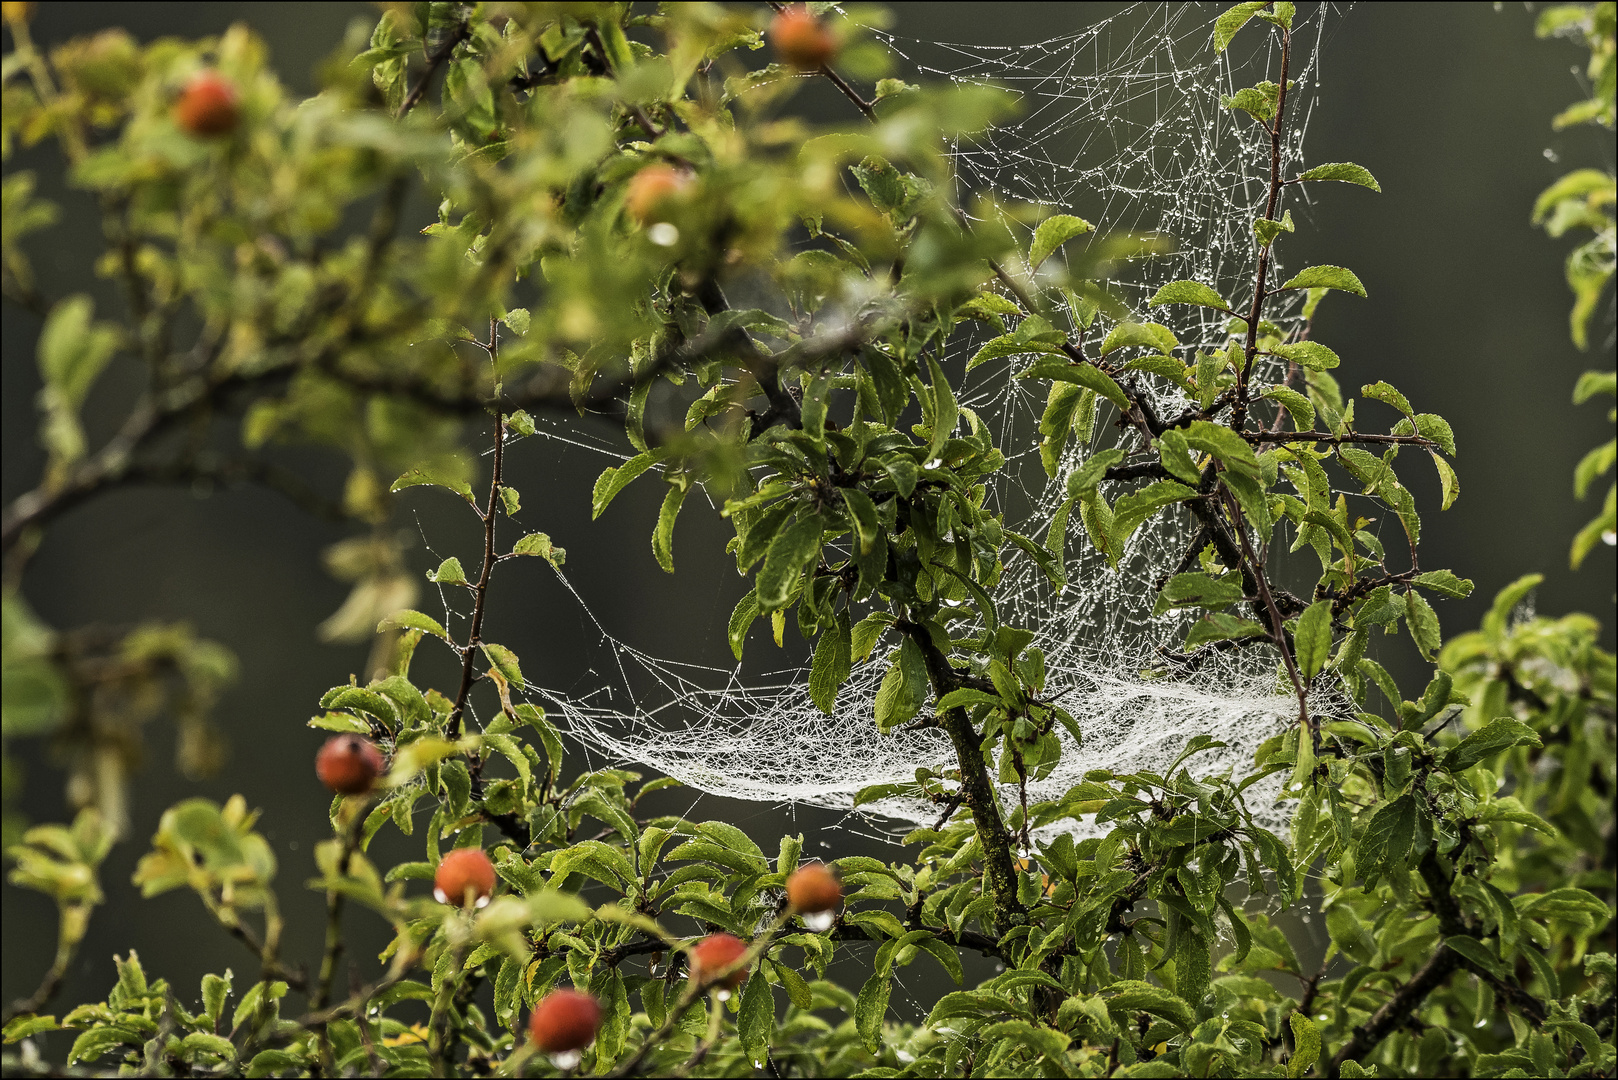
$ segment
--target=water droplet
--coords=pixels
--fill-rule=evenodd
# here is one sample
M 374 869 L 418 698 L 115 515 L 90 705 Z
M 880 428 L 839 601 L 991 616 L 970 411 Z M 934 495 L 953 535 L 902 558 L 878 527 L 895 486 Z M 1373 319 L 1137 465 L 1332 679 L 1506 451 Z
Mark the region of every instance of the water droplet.
M 835 921 L 836 914 L 833 910 L 806 914 L 801 917 L 806 928 L 815 933 L 819 933 L 829 929 Z
M 727 989 L 721 989 L 717 991 L 716 996 L 717 1000 L 721 1002 L 727 1002 L 732 996 L 731 991 Z
M 1543 156 L 1549 161 L 1553 163 L 1559 162 L 1560 158 L 1559 154 L 1551 148 L 1546 148 L 1543 152 Z
M 665 247 L 673 247 L 678 243 L 680 236 L 678 228 L 669 222 L 660 222 L 651 226 L 647 231 L 647 237 L 654 244 Z
M 580 1050 L 570 1050 L 549 1055 L 551 1063 L 559 1070 L 570 1070 L 577 1066 L 583 1058 Z

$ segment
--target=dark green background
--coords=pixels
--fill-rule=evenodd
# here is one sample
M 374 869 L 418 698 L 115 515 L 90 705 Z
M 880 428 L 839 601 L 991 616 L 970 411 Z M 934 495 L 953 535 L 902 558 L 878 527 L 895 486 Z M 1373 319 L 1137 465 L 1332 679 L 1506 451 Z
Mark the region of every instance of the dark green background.
M 1451 567 L 1479 584 L 1473 599 L 1440 606 L 1447 633 L 1474 626 L 1495 590 L 1524 572 L 1545 572 L 1541 612 L 1591 611 L 1611 627 L 1615 572 L 1609 549 L 1598 549 L 1578 575 L 1566 569 L 1568 541 L 1597 505 L 1572 501 L 1571 470 L 1584 451 L 1610 436 L 1603 405 L 1572 409 L 1569 393 L 1581 369 L 1612 364 L 1609 316 L 1591 335 L 1601 344 L 1582 357 L 1568 341 L 1561 261 L 1567 248 L 1528 226 L 1533 197 L 1568 168 L 1612 162 L 1612 139 L 1587 130 L 1553 134 L 1548 119 L 1581 93 L 1570 68 L 1583 58 L 1569 43 L 1536 41 L 1523 5 L 1367 4 L 1330 15 L 1319 100 L 1305 141 L 1309 162 L 1357 160 L 1381 179 L 1384 195 L 1333 188 L 1285 243 L 1289 266 L 1324 261 L 1353 267 L 1369 289 L 1369 300 L 1336 299 L 1323 309 L 1316 335 L 1343 355 L 1345 388 L 1385 377 L 1423 410 L 1444 413 L 1457 430 L 1462 499 L 1442 515 L 1430 469 L 1411 470 L 1425 521 L 1423 567 Z M 29 602 L 54 626 L 185 618 L 242 657 L 242 676 L 216 713 L 235 751 L 224 774 L 194 785 L 172 771 L 172 730 L 153 724 L 147 765 L 137 781 L 133 836 L 110 856 L 102 876 L 108 893 L 58 1005 L 102 999 L 113 978 L 110 955 L 139 949 L 149 969 L 191 995 L 202 972 L 231 966 L 247 977 L 252 959 L 215 927 L 189 892 L 141 902 L 128 878 L 163 808 L 183 796 L 245 794 L 282 862 L 278 888 L 290 924 L 285 955 L 294 963 L 316 957 L 324 901 L 301 885 L 311 875 L 310 846 L 325 834 L 327 799 L 309 767 L 320 738 L 304 726 L 321 692 L 363 664 L 365 648 L 319 646 L 312 628 L 339 605 L 346 590 L 321 572 L 318 556 L 342 531 L 304 518 L 271 494 L 142 490 L 117 493 L 69 514 L 52 528 L 24 583 Z M 658 572 L 647 543 L 660 492 L 632 487 L 599 523 L 588 521 L 588 487 L 601 458 L 534 441 L 511 456 L 529 527 L 547 529 L 570 553 L 567 571 L 608 630 L 655 655 L 728 665 L 723 622 L 742 586 L 722 548 L 725 532 L 712 514 L 686 513 L 677 531 L 678 576 Z M 361 4 L 48 4 L 40 4 L 33 29 L 43 44 L 117 24 L 141 37 L 213 34 L 242 19 L 264 36 L 284 80 L 301 91 L 351 19 L 373 17 Z M 533 682 L 579 690 L 602 681 L 584 669 L 594 632 L 547 573 L 525 566 L 500 584 L 487 633 L 517 650 Z M 899 34 L 988 45 L 1034 42 L 1077 30 L 1118 9 L 1118 4 L 898 4 Z M 50 296 L 90 290 L 108 311 L 117 300 L 88 270 L 99 242 L 98 218 L 87 199 L 63 191 L 52 155 L 36 150 L 16 156 L 6 169 L 33 168 L 67 212 L 55 231 L 30 243 L 41 286 Z M 3 348 L 3 498 L 33 485 L 43 458 L 34 444 L 36 319 L 7 304 Z M 808 830 L 811 853 L 846 854 L 870 843 L 839 827 L 840 815 L 689 796 L 670 808 L 741 823 L 772 849 L 781 831 Z M 1 990 L 7 999 L 30 992 L 51 958 L 55 925 L 47 900 L 6 885 Z M 24 808 L 35 821 L 64 818 L 60 776 L 39 744 L 14 747 L 29 768 Z M 421 523 L 439 553 L 471 547 L 471 524 L 420 497 Z M 93 395 L 87 417 L 103 434 L 138 383 L 133 372 L 113 370 Z M 382 941 L 380 924 L 357 912 L 352 955 L 368 961 Z M 312 452 L 287 455 L 337 490 L 341 464 Z M 384 834 L 374 852 L 381 859 L 421 857 Z M 1390 660 L 1420 678 L 1409 656 L 1394 650 Z

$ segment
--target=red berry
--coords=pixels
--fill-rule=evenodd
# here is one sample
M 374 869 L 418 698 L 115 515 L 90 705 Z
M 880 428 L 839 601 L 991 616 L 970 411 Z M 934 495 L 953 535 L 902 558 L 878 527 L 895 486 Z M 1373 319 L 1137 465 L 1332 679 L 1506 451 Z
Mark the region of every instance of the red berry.
M 192 78 L 183 91 L 175 106 L 175 118 L 180 127 L 193 136 L 207 138 L 228 134 L 237 126 L 239 119 L 239 99 L 235 84 L 213 71 L 203 71 Z
M 728 968 L 743 956 L 748 947 L 745 943 L 730 934 L 721 932 L 710 935 L 692 949 L 689 958 L 693 976 L 700 980 L 706 980 Z M 739 988 L 748 976 L 747 968 L 742 968 L 720 980 L 717 985 L 730 989 Z
M 333 792 L 346 795 L 362 794 L 370 791 L 377 777 L 385 771 L 386 765 L 380 750 L 370 741 L 357 735 L 336 735 L 326 740 L 316 756 L 316 772 L 321 782 Z
M 476 906 L 482 907 L 492 894 L 496 881 L 495 868 L 482 848 L 462 848 L 453 850 L 443 857 L 435 874 L 434 896 L 441 903 L 463 906 L 466 902 L 467 895 L 470 891 Z
M 838 907 L 842 899 L 840 883 L 834 874 L 821 862 L 811 862 L 793 872 L 788 878 L 786 884 L 787 899 L 794 910 L 800 913 L 812 914 L 833 911 Z
M 573 989 L 562 989 L 551 992 L 536 1005 L 529 1022 L 531 1040 L 539 1051 L 552 1054 L 581 1050 L 593 1043 L 600 1025 L 601 1011 L 599 1004 L 592 995 Z
M 691 175 L 666 164 L 654 164 L 640 171 L 630 180 L 625 205 L 630 215 L 643 225 L 665 220 L 671 205 L 688 193 L 692 185 Z
M 801 6 L 792 6 L 778 13 L 772 21 L 768 32 L 770 41 L 778 57 L 790 66 L 801 71 L 816 71 L 829 62 L 836 55 L 838 44 L 832 33 L 813 15 Z

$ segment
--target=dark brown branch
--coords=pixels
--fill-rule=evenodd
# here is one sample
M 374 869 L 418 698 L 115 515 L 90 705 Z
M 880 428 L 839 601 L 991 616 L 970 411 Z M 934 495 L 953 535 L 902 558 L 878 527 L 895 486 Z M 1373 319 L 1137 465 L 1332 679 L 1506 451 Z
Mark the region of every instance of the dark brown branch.
M 470 22 L 463 18 L 457 25 L 455 32 L 436 50 L 428 55 L 428 67 L 416 84 L 409 92 L 397 114 L 397 118 L 403 118 L 420 102 L 440 66 L 448 59 L 458 45 L 470 36 Z
M 1359 1063 L 1378 1046 L 1384 1037 L 1404 1022 L 1406 1018 L 1418 1008 L 1430 992 L 1442 985 L 1460 964 L 1460 955 L 1446 945 L 1441 945 L 1409 981 L 1405 984 L 1364 1023 L 1355 1028 L 1350 1038 L 1333 1057 L 1326 1069 L 1326 1076 L 1334 1078 L 1340 1076 L 1343 1063 L 1351 1060 Z
M 1257 336 L 1266 297 L 1267 278 L 1272 244 L 1265 244 L 1260 249 L 1252 301 L 1247 321 L 1247 332 L 1244 350 L 1244 361 L 1238 374 L 1230 426 L 1239 433 L 1244 429 L 1249 398 L 1249 379 L 1257 351 Z M 1287 101 L 1287 80 L 1290 58 L 1290 32 L 1283 26 L 1281 30 L 1282 53 L 1276 114 L 1268 130 L 1270 137 L 1270 171 L 1269 188 L 1264 219 L 1274 221 L 1282 185 L 1280 176 L 1281 150 L 1280 144 Z
M 1017 874 L 1011 851 L 1011 838 L 1001 814 L 997 796 L 985 765 L 980 736 L 973 728 L 964 708 L 943 711 L 939 717 L 941 725 L 949 736 L 961 770 L 961 792 L 974 819 L 996 905 L 996 924 L 1002 931 L 1009 926 L 1011 918 L 1023 910 L 1017 896 Z M 922 651 L 935 696 L 940 698 L 961 685 L 953 667 L 923 626 L 909 621 L 895 623 L 895 628 L 909 637 Z
M 502 505 L 501 489 L 505 435 L 503 414 L 497 405 L 494 411 L 494 445 L 491 484 L 486 507 L 482 513 L 483 525 L 483 559 L 479 579 L 473 587 L 475 597 L 472 619 L 467 641 L 463 651 L 463 665 L 460 686 L 448 722 L 448 730 L 450 738 L 460 738 L 464 725 L 464 714 L 474 677 L 474 665 L 480 643 L 489 583 L 496 560 L 495 547 L 496 522 Z M 491 316 L 489 327 L 490 339 L 487 347 L 491 366 L 498 361 L 498 321 Z
M 1280 432 L 1276 431 L 1240 432 L 1243 438 L 1254 443 L 1324 442 L 1336 445 L 1361 443 L 1366 444 L 1395 444 L 1414 445 L 1435 450 L 1438 444 L 1421 435 L 1381 435 L 1350 431 L 1339 435 L 1328 432 L 1312 431 Z

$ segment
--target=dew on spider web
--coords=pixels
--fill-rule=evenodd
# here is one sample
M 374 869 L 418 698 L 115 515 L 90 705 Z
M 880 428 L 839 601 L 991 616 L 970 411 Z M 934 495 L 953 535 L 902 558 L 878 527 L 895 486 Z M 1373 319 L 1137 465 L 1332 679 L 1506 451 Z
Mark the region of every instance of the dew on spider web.
M 995 82 L 1020 101 L 1015 121 L 950 148 L 962 207 L 1027 202 L 1092 220 L 1098 234 L 1168 234 L 1173 250 L 1126 264 L 1113 286 L 1134 311 L 1170 326 L 1186 355 L 1221 348 L 1228 332 L 1224 316 L 1207 308 L 1147 308 L 1146 301 L 1166 281 L 1196 276 L 1236 302 L 1251 285 L 1252 219 L 1262 212 L 1269 142 L 1257 124 L 1235 122 L 1219 97 L 1278 64 L 1272 34 L 1251 32 L 1221 58 L 1212 55 L 1210 13 L 1192 5 L 1139 5 L 1081 32 L 1015 48 L 934 42 L 882 35 L 912 78 Z M 1054 589 L 1031 556 L 1009 546 L 1004 577 L 993 591 L 1003 624 L 1029 628 L 1046 659 L 1046 693 L 1078 720 L 1083 744 L 1058 727 L 1064 755 L 1053 773 L 1028 787 L 1028 802 L 1059 797 L 1092 770 L 1163 770 L 1193 735 L 1206 733 L 1227 744 L 1192 759 L 1194 773 L 1249 772 L 1256 747 L 1296 717 L 1296 701 L 1278 694 L 1274 659 L 1257 651 L 1216 653 L 1196 671 L 1161 678 L 1142 673 L 1164 666 L 1160 649 L 1176 649 L 1191 615 L 1152 615 L 1157 581 L 1173 571 L 1191 537 L 1190 524 L 1164 513 L 1135 532 L 1116 571 L 1096 554 L 1077 519 L 1067 528 L 1067 585 Z M 744 680 L 741 670 L 667 661 L 623 643 L 597 621 L 601 644 L 613 658 L 595 691 L 530 690 L 579 742 L 616 760 L 650 766 L 706 793 L 759 801 L 850 809 L 859 789 L 878 783 L 913 783 L 918 767 L 943 773 L 955 763 L 951 742 L 937 729 L 878 732 L 871 718 L 892 635 L 839 688 L 834 715 L 823 715 L 811 700 L 801 668 Z M 1046 395 L 1012 376 L 1028 358 L 984 363 L 959 390 L 960 401 L 995 435 L 1009 462 L 990 482 L 986 506 L 1006 516 L 1006 526 L 1042 545 L 1066 497 L 1063 476 L 1113 441 L 1115 412 L 1103 402 L 1090 443 L 1069 443 L 1056 480 L 1047 480 L 1033 440 Z M 859 808 L 894 833 L 937 821 L 941 807 L 928 799 L 895 797 Z M 1300 88 L 1316 84 L 1322 23 L 1331 13 L 1326 5 L 1294 28 L 1293 76 Z M 1279 775 L 1248 789 L 1249 806 L 1264 824 L 1285 823 Z M 1295 92 L 1298 125 L 1283 139 L 1284 169 L 1298 170 L 1313 96 Z M 1147 384 L 1160 415 L 1177 415 L 1190 401 L 1175 387 Z M 542 433 L 586 446 L 573 427 L 545 424 Z M 1270 317 L 1285 327 L 1298 317 L 1296 295 Z M 1021 800 L 1014 784 L 998 789 L 1008 811 Z M 956 606 L 952 631 L 970 634 L 973 624 Z M 953 357 L 970 356 L 982 338 L 953 345 Z

